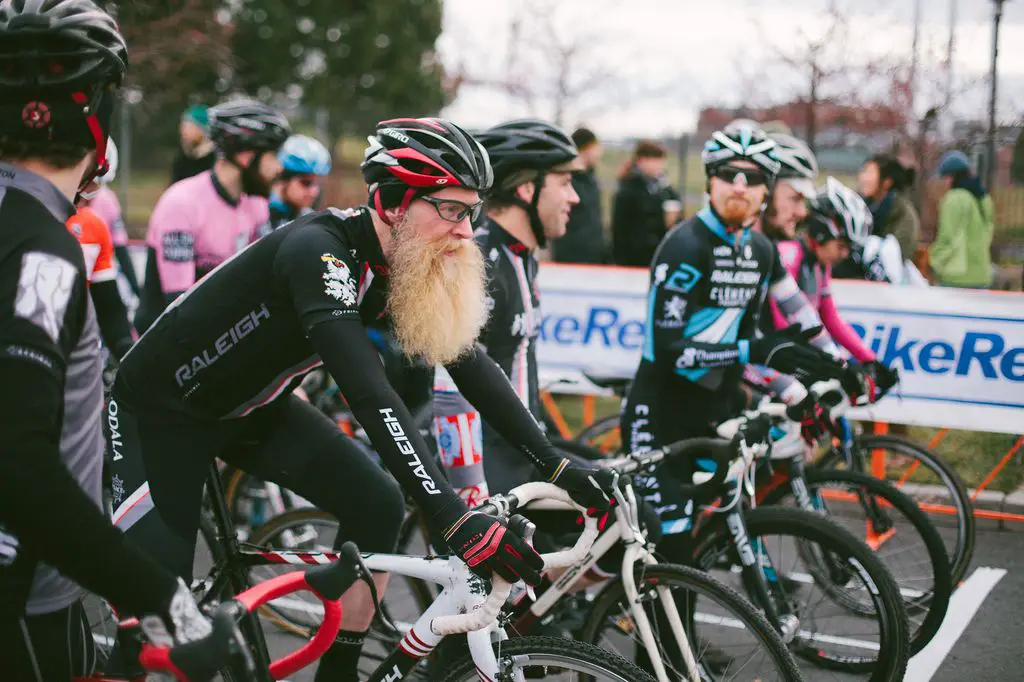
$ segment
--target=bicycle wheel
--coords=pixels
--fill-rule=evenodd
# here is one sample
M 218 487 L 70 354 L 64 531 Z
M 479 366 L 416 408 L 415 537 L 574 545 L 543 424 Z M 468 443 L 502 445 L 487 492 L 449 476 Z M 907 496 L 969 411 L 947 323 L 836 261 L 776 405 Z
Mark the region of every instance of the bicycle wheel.
M 623 450 L 623 445 L 620 430 L 620 419 L 618 415 L 610 415 L 595 422 L 581 431 L 574 439 L 577 443 L 593 448 L 603 453 L 608 457 L 619 453 Z
M 887 475 L 901 491 L 910 496 L 940 529 L 955 524 L 955 539 L 942 533 L 950 560 L 953 584 L 959 583 L 966 575 L 974 550 L 976 525 L 970 495 L 961 478 L 952 467 L 933 451 L 904 438 L 886 435 L 858 437 L 855 444 L 855 454 L 866 472 L 871 470 L 869 464 L 873 451 L 884 451 L 889 467 Z M 833 468 L 844 466 L 843 454 L 834 449 L 829 449 L 818 462 L 818 468 Z M 948 514 L 951 506 L 954 513 Z
M 657 654 L 664 663 L 671 679 L 685 679 L 685 668 L 674 636 L 661 609 L 655 608 L 661 602 L 656 588 L 664 587 L 671 591 L 700 671 L 702 680 L 773 680 L 795 682 L 801 679 L 797 664 L 778 633 L 760 612 L 738 593 L 701 571 L 680 564 L 636 565 L 635 572 L 637 588 L 659 647 Z M 579 639 L 639 662 L 643 645 L 621 580 L 615 579 L 595 599 Z
M 814 666 L 802 665 L 801 672 L 807 680 L 843 679 L 842 674 L 869 674 L 872 682 L 902 680 L 909 656 L 908 622 L 902 598 L 895 582 L 884 565 L 865 544 L 828 518 L 811 512 L 783 507 L 763 507 L 744 512 L 747 534 L 767 577 L 771 579 L 776 608 L 797 618 L 799 622 L 788 645 L 798 658 Z M 694 556 L 698 566 L 710 571 L 724 583 L 746 592 L 740 560 L 731 534 L 720 517 L 700 531 Z M 822 584 L 812 570 L 818 562 L 831 567 Z M 803 563 L 809 546 L 813 549 L 814 561 Z M 839 603 L 832 597 L 839 589 L 845 593 Z M 859 603 L 858 610 L 849 609 L 850 600 Z
M 952 584 L 946 548 L 938 531 L 913 500 L 888 483 L 864 474 L 839 470 L 813 470 L 806 473 L 809 492 L 816 503 L 823 505 L 820 510 L 855 535 L 863 538 L 885 565 L 899 586 L 910 621 L 911 654 L 916 654 L 933 638 L 945 617 L 952 591 Z M 791 486 L 780 486 L 767 494 L 763 501 L 765 505 L 781 504 L 797 506 Z M 823 585 L 827 567 L 808 562 Z M 843 593 L 836 593 L 834 597 L 841 600 Z
M 496 642 L 493 646 L 500 667 L 498 679 L 505 680 L 528 678 L 563 679 L 578 679 L 584 675 L 592 679 L 622 682 L 655 682 L 652 677 L 639 668 L 614 654 L 581 642 L 562 638 L 529 636 Z M 479 675 L 472 659 L 468 656 L 458 660 L 440 676 L 440 682 L 465 682 L 486 679 Z

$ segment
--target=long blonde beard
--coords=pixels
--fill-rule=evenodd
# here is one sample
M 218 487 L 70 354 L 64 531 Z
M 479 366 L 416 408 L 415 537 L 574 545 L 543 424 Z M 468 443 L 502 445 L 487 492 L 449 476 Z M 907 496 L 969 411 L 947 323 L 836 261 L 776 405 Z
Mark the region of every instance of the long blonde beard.
M 392 230 L 393 243 L 388 256 L 390 273 L 388 311 L 393 319 L 396 338 L 406 355 L 420 357 L 430 364 L 446 364 L 456 360 L 472 348 L 487 319 L 488 313 L 485 300 L 485 274 L 483 256 L 474 242 L 447 237 L 430 240 L 422 239 L 404 218 Z

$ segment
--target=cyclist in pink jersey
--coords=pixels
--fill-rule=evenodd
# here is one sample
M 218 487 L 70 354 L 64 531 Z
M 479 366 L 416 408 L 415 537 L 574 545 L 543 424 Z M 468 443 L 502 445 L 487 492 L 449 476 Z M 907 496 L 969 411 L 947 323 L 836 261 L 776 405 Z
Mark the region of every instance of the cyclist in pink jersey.
M 834 341 L 864 366 L 868 376 L 884 391 L 896 382 L 896 373 L 878 361 L 876 355 L 841 316 L 831 294 L 831 267 L 849 257 L 851 246 L 862 242 L 871 231 L 871 214 L 863 200 L 856 193 L 830 176 L 810 204 L 808 218 L 801 223 L 805 230 L 794 239 L 777 243 L 782 263 L 807 298 L 817 310 L 825 328 Z M 771 312 L 775 328 L 783 328 L 789 325 L 789 317 L 772 301 Z
M 290 126 L 282 115 L 263 104 L 252 100 L 226 102 L 210 110 L 210 136 L 218 148 L 218 158 L 211 170 L 175 183 L 159 199 L 151 217 L 147 237 L 149 249 L 147 269 L 136 326 L 141 333 L 150 326 L 169 304 L 202 277 L 266 232 L 269 217 L 268 200 L 271 185 L 282 170 L 276 153 L 290 134 Z

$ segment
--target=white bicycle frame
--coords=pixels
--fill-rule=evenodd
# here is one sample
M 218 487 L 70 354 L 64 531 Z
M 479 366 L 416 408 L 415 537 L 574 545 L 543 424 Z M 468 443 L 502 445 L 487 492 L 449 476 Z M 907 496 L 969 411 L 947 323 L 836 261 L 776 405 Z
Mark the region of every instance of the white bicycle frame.
M 637 504 L 632 487 L 627 487 L 625 492 L 616 493 L 615 520 L 597 539 L 590 551 L 554 581 L 553 585 L 536 600 L 528 611 L 538 617 L 543 616 L 559 599 L 569 591 L 578 578 L 595 565 L 597 561 L 620 542 L 625 547 L 620 577 L 642 644 L 647 651 L 657 682 L 669 682 L 669 677 L 657 645 L 649 619 L 641 604 L 634 574 L 634 566 L 638 562 L 653 566 L 658 563 L 639 526 Z M 698 666 L 673 598 L 667 587 L 659 585 L 656 589 L 673 635 L 684 660 L 687 678 L 691 682 L 700 682 Z M 529 507 L 535 509 L 566 509 L 567 505 L 541 501 Z
M 497 576 L 493 577 L 491 592 L 487 594 L 485 581 L 478 577 L 458 558 L 420 557 L 386 554 L 363 555 L 364 564 L 372 571 L 392 573 L 426 580 L 441 585 L 442 592 L 417 620 L 400 642 L 399 647 L 378 669 L 370 679 L 390 682 L 399 679 L 415 666 L 419 660 L 429 655 L 446 635 L 465 633 L 473 661 L 482 680 L 496 680 L 499 672 L 499 665 L 491 645 L 495 641 L 502 641 L 508 638 L 498 621 L 498 616 L 511 590 L 511 585 Z M 587 518 L 580 538 L 572 549 L 541 555 L 546 569 L 565 567 L 583 560 L 589 553 L 598 533 L 596 519 Z M 529 483 L 511 490 L 522 505 L 535 500 L 551 500 L 580 511 L 585 511 L 573 503 L 568 494 L 556 486 L 546 483 Z M 523 680 L 519 672 L 515 679 Z

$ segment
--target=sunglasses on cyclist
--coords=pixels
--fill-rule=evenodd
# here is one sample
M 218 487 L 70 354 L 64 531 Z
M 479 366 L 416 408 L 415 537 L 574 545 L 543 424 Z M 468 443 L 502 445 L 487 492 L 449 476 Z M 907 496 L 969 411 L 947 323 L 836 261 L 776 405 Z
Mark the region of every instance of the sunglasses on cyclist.
M 712 176 L 731 184 L 735 182 L 741 175 L 746 186 L 753 186 L 766 185 L 768 180 L 768 176 L 760 170 L 723 165 L 716 168 L 712 171 Z
M 482 210 L 483 202 L 479 201 L 473 204 L 469 204 L 453 199 L 443 199 L 427 195 L 420 198 L 433 206 L 441 218 L 449 222 L 456 223 L 462 222 L 468 216 L 474 221 L 478 219 Z

